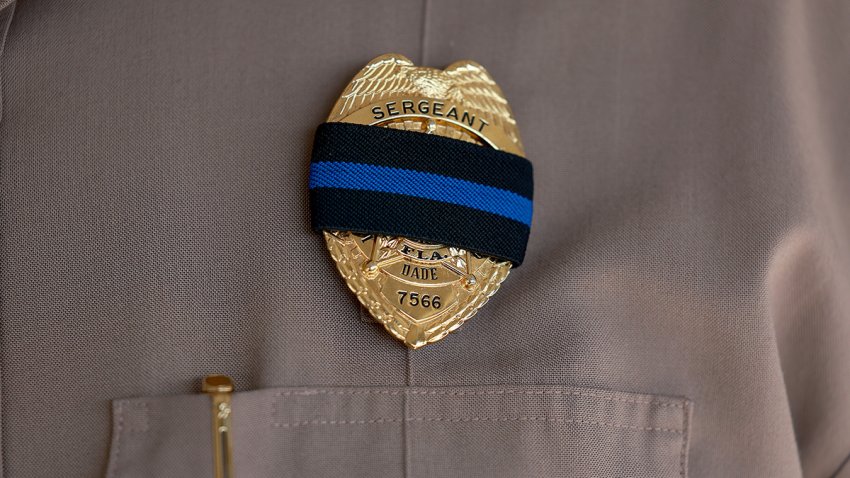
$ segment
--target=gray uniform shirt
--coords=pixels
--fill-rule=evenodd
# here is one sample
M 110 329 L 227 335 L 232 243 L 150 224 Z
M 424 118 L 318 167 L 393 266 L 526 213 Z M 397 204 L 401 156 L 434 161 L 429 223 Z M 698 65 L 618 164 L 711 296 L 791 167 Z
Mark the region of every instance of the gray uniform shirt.
M 201 375 L 218 372 L 233 376 L 236 476 L 456 476 L 815 477 L 848 476 L 850 445 L 850 160 L 850 39 L 850 3 L 837 1 L 376 1 L 270 1 L 1 0 L 3 120 L 0 124 L 0 362 L 2 374 L 2 471 L 5 477 L 212 476 L 208 398 L 196 393 Z M 410 352 L 366 318 L 336 272 L 320 236 L 309 230 L 306 186 L 312 135 L 349 79 L 368 60 L 387 51 L 405 54 L 418 64 L 441 67 L 464 57 L 483 63 L 501 85 L 513 107 L 535 172 L 535 214 L 526 260 L 475 319 L 437 345 Z

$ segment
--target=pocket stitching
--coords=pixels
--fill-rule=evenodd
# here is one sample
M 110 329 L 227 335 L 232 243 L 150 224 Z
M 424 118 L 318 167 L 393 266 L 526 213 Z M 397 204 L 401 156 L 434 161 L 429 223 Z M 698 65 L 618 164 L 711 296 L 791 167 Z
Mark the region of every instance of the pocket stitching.
M 683 416 L 681 422 L 682 428 L 641 426 L 610 422 L 575 419 L 554 418 L 546 416 L 488 417 L 466 417 L 456 418 L 434 417 L 416 417 L 398 418 L 391 416 L 380 416 L 369 419 L 349 420 L 322 420 L 284 421 L 272 420 L 271 427 L 288 428 L 330 425 L 356 425 L 390 423 L 433 422 L 459 423 L 464 422 L 544 422 L 588 425 L 630 430 L 673 433 L 682 435 L 684 448 L 687 431 L 687 417 L 689 413 L 689 402 L 686 398 L 678 401 L 642 400 L 635 398 L 617 396 L 615 391 L 611 395 L 573 390 L 530 390 L 522 388 L 508 388 L 484 390 L 428 390 L 406 389 L 366 389 L 308 388 L 295 390 L 282 390 L 272 394 L 277 400 L 273 400 L 273 415 L 281 403 L 279 399 L 283 397 L 307 397 L 319 395 L 354 396 L 361 395 L 402 396 L 406 395 L 435 396 L 489 396 L 514 394 L 530 396 L 569 396 L 582 397 L 611 402 L 617 402 L 658 407 L 667 407 L 682 410 Z M 683 460 L 680 456 L 680 468 L 684 468 Z
M 132 402 L 123 400 L 119 400 L 114 403 L 114 414 L 115 418 L 114 435 L 108 465 L 107 474 L 107 478 L 111 478 L 116 476 L 124 434 L 127 433 L 146 433 L 149 429 L 149 411 L 147 401 L 142 401 Z M 143 420 L 140 426 L 135 428 L 125 425 L 125 404 L 130 405 L 134 403 L 141 409 L 143 416 Z
M 429 391 L 407 390 L 345 390 L 312 389 L 296 391 L 284 391 L 275 393 L 274 397 L 282 397 L 296 395 L 306 396 L 319 394 L 336 395 L 366 395 L 370 394 L 389 395 L 399 395 L 403 394 L 422 395 L 473 396 L 488 395 L 511 394 L 538 395 L 555 395 L 576 396 L 599 399 L 608 401 L 630 403 L 634 404 L 655 405 L 661 407 L 670 407 L 684 409 L 685 405 L 675 402 L 668 402 L 647 400 L 647 401 L 595 394 L 584 392 L 557 390 L 543 390 L 539 391 L 533 390 L 506 389 L 498 390 L 468 391 Z
M 682 478 L 686 478 L 688 473 L 688 457 L 689 435 L 689 424 L 692 405 L 689 400 L 683 400 L 683 415 L 682 426 L 683 430 L 682 439 L 682 445 L 680 455 L 680 475 Z
M 116 476 L 116 469 L 120 454 L 121 443 L 121 439 L 123 432 L 123 407 L 120 401 L 116 402 L 114 407 L 115 415 L 115 426 L 114 430 L 115 436 L 112 445 L 113 452 L 110 453 L 109 464 L 109 468 L 107 472 L 107 478 L 111 478 Z
M 489 418 L 485 417 L 449 418 L 413 418 L 405 419 L 381 418 L 366 420 L 316 420 L 296 422 L 273 422 L 271 426 L 279 428 L 292 428 L 304 426 L 372 424 L 384 423 L 437 422 L 455 423 L 468 422 L 502 422 L 519 421 L 560 423 L 571 424 L 582 424 L 632 430 L 645 431 L 665 432 L 679 434 L 684 434 L 686 430 L 680 429 L 657 427 L 641 427 L 614 423 L 573 419 L 562 419 L 546 417 L 526 416 L 508 417 Z

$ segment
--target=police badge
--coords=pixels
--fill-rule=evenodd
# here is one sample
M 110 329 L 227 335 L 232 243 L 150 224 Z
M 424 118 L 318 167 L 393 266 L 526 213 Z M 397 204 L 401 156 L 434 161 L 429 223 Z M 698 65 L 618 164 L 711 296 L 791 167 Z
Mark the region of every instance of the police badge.
M 310 175 L 310 188 L 313 228 L 323 231 L 326 245 L 344 280 L 370 314 L 393 335 L 414 349 L 440 340 L 474 315 L 499 288 L 511 269 L 523 260 L 531 219 L 532 176 L 530 163 L 526 161 L 514 117 L 502 92 L 484 68 L 471 61 L 456 62 L 444 70 L 418 67 L 402 55 L 386 54 L 371 61 L 349 82 L 324 125 L 317 130 Z

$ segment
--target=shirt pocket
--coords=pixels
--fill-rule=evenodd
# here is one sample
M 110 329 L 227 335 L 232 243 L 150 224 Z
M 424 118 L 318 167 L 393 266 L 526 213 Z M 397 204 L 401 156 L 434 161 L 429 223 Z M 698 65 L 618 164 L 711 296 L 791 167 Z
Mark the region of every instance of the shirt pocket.
M 233 468 L 236 477 L 321 477 L 325 476 L 472 477 L 559 476 L 582 477 L 686 477 L 691 404 L 687 399 L 570 387 L 516 385 L 512 386 L 447 387 L 272 388 L 233 394 Z M 209 397 L 197 395 L 124 399 L 113 401 L 113 434 L 107 476 L 111 478 L 146 477 L 212 477 L 211 424 Z

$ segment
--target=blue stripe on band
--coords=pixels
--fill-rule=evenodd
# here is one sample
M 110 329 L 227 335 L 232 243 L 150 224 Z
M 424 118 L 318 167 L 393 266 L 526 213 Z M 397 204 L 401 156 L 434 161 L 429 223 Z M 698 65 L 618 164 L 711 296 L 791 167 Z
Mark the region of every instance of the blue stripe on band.
M 524 224 L 530 227 L 532 215 L 532 201 L 515 193 L 494 187 L 459 179 L 425 172 L 366 164 L 345 162 L 313 162 L 311 166 L 309 182 L 309 188 L 332 188 L 374 191 L 399 194 L 463 206 L 499 215 Z

